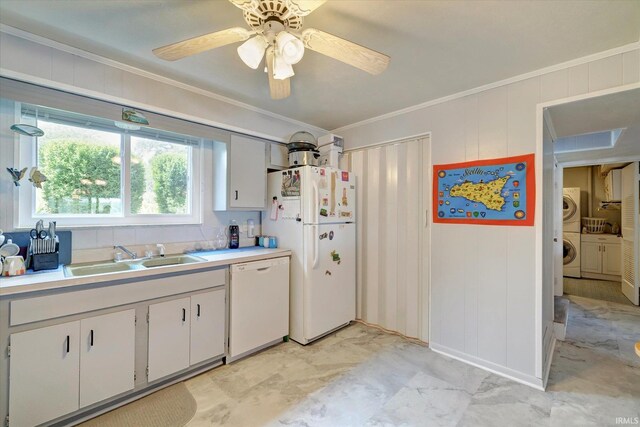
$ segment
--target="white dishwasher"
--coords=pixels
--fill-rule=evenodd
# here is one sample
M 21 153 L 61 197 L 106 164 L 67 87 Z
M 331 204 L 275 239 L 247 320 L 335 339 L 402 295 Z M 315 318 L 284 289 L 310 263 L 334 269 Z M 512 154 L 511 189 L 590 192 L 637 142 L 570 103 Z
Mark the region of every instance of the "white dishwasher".
M 273 259 L 231 265 L 230 295 L 229 356 L 226 361 L 230 362 L 281 341 L 289 332 L 289 257 L 282 257 Z

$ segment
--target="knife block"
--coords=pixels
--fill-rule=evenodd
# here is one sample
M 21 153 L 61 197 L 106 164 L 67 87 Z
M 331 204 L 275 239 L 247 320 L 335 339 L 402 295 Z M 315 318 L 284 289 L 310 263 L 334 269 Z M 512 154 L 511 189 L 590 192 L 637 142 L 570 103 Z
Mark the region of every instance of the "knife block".
M 35 271 L 55 269 L 59 268 L 59 252 L 53 252 L 55 253 L 33 254 L 32 257 L 31 268 Z

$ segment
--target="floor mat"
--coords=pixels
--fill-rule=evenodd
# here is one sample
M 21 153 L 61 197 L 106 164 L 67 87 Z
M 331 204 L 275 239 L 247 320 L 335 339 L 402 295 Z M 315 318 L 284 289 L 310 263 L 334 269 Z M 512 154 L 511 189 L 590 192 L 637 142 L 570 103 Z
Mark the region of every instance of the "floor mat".
M 179 383 L 172 386 L 165 388 L 133 402 L 97 417 L 81 424 L 81 427 L 169 427 L 184 426 L 195 415 L 197 407 L 196 402 L 184 383 Z
M 621 290 L 621 283 L 619 282 L 601 280 L 569 278 L 565 277 L 563 283 L 563 294 L 572 295 L 588 298 L 612 302 L 628 305 L 633 305 L 624 295 Z

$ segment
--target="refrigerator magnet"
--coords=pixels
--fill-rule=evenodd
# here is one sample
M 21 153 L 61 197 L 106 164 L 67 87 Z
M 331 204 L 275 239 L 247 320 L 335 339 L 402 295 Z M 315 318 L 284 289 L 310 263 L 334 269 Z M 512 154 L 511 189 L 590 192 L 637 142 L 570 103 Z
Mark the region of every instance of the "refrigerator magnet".
M 335 263 L 340 264 L 341 261 L 340 256 L 334 249 L 330 254 L 332 258 L 332 261 L 337 262 Z

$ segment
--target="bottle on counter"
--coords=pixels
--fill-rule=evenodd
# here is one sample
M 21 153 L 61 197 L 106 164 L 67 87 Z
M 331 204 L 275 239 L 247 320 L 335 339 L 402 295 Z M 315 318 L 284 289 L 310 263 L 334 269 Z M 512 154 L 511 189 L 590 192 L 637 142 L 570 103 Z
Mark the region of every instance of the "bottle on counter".
M 229 226 L 229 248 L 231 249 L 235 249 L 239 248 L 239 227 L 236 222 L 235 220 L 231 220 L 231 222 Z

